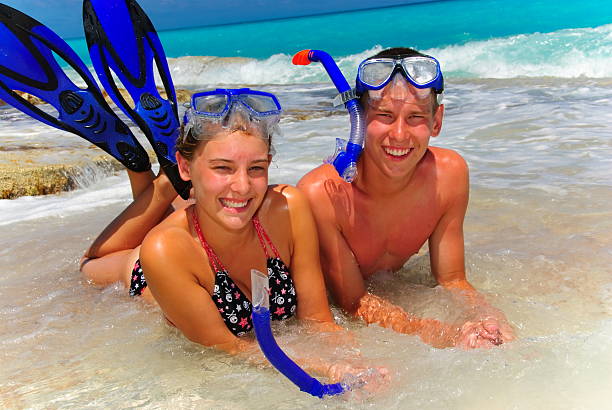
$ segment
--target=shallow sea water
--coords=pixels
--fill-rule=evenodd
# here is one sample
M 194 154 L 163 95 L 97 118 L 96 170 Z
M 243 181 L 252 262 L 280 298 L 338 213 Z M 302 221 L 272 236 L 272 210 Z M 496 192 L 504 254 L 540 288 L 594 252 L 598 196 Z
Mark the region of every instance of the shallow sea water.
M 467 159 L 471 172 L 471 198 L 465 225 L 466 257 L 469 279 L 493 305 L 503 310 L 517 331 L 518 340 L 490 350 L 434 349 L 414 337 L 355 322 L 335 310 L 338 321 L 355 333 L 355 344 L 349 353 L 361 352 L 365 362 L 387 367 L 392 375 L 389 386 L 375 394 L 354 394 L 321 400 L 305 395 L 269 367 L 249 365 L 243 361 L 193 344 L 165 324 L 156 308 L 131 300 L 120 285 L 98 290 L 83 283 L 78 272 L 78 259 L 97 233 L 130 201 L 129 187 L 123 173 L 100 179 L 82 189 L 60 195 L 0 201 L 0 347 L 0 408 L 142 408 L 261 409 L 267 408 L 522 409 L 596 409 L 608 407 L 612 397 L 612 199 L 611 84 L 603 80 L 539 79 L 449 81 L 443 133 L 431 144 L 455 149 Z M 282 125 L 284 136 L 275 143 L 278 154 L 270 172 L 272 182 L 294 182 L 333 150 L 333 138 L 348 133 L 348 117 L 320 102 L 322 97 L 334 93 L 325 83 L 302 86 L 271 86 L 266 89 L 278 93 L 288 113 Z M 371 282 L 372 289 L 415 313 L 455 320 L 465 313 L 453 295 L 432 286 L 426 247 L 398 273 L 384 273 Z M 330 340 L 307 334 L 297 323 L 276 325 L 278 343 L 339 360 L 348 355 Z M 46 129 L 29 124 L 44 139 Z M 0 128 L 0 141 L 9 136 L 4 126 Z

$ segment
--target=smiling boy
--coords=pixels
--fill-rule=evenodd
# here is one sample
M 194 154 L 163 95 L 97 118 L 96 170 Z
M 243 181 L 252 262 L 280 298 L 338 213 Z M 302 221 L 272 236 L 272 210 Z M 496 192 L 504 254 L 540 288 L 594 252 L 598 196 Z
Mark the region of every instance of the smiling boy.
M 297 185 L 309 198 L 318 228 L 322 262 L 327 284 L 337 304 L 349 313 L 361 318 L 368 323 L 377 323 L 403 333 L 417 333 L 423 340 L 436 346 L 480 347 L 500 344 L 513 338 L 513 333 L 502 312 L 492 308 L 466 279 L 464 256 L 463 223 L 469 198 L 469 180 L 467 164 L 461 156 L 452 150 L 429 146 L 430 138 L 439 136 L 445 107 L 437 101 L 443 90 L 442 74 L 435 59 L 408 48 L 394 48 L 383 51 L 361 63 L 356 86 L 365 112 L 366 131 L 365 146 L 357 165 L 358 175 L 352 183 L 345 182 L 330 164 L 322 165 L 305 175 Z M 467 303 L 484 313 L 463 324 L 450 325 L 431 319 L 417 318 L 386 300 L 367 292 L 366 280 L 377 272 L 398 270 L 416 253 L 428 240 L 431 271 L 440 286 L 464 293 Z

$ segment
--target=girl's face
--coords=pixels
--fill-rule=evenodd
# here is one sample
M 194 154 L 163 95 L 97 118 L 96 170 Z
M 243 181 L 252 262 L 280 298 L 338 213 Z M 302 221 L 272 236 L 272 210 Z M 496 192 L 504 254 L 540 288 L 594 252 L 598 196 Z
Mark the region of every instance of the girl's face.
M 202 143 L 195 152 L 194 158 L 190 162 L 178 155 L 179 169 L 183 179 L 192 181 L 198 212 L 203 213 L 223 227 L 230 230 L 240 230 L 250 223 L 253 216 L 261 205 L 268 187 L 268 169 L 270 161 L 269 148 L 265 141 L 261 138 L 242 131 L 222 132 L 209 141 Z

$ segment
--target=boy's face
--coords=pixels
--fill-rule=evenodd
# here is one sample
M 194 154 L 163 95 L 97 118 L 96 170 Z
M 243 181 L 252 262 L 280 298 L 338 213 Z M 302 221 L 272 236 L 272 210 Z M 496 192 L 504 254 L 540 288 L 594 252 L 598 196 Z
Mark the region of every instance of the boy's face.
M 427 150 L 430 137 L 438 135 L 441 129 L 444 106 L 439 106 L 434 113 L 432 99 L 437 97 L 429 88 L 429 93 L 425 93 L 405 81 L 401 82 L 393 81 L 373 98 L 369 96 L 365 107 L 366 115 L 366 137 L 364 155 L 373 161 L 382 173 L 390 177 L 406 176 L 412 172 Z

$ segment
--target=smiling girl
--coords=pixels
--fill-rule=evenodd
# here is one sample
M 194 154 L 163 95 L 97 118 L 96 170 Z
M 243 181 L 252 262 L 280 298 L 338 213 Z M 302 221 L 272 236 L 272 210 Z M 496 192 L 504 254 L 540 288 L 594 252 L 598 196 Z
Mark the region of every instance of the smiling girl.
M 177 197 L 167 177 L 162 173 L 149 184 L 143 176 L 131 174 L 136 195 L 134 202 L 105 229 L 86 253 L 80 269 L 88 279 L 98 285 L 120 281 L 130 288 L 130 295 L 156 300 L 168 320 L 194 342 L 234 352 L 245 348 L 240 337 L 251 331 L 251 269 L 269 273 L 271 319 L 282 320 L 292 317 L 334 325 L 327 300 L 319 259 L 316 229 L 307 200 L 296 188 L 286 185 L 268 186 L 268 170 L 271 159 L 271 139 L 276 130 L 281 110 L 278 102 L 272 94 L 247 89 L 233 90 L 218 89 L 214 91 L 194 94 L 177 143 L 177 160 L 181 177 L 193 185 L 191 202 L 181 203 L 176 211 L 167 216 L 167 212 Z

